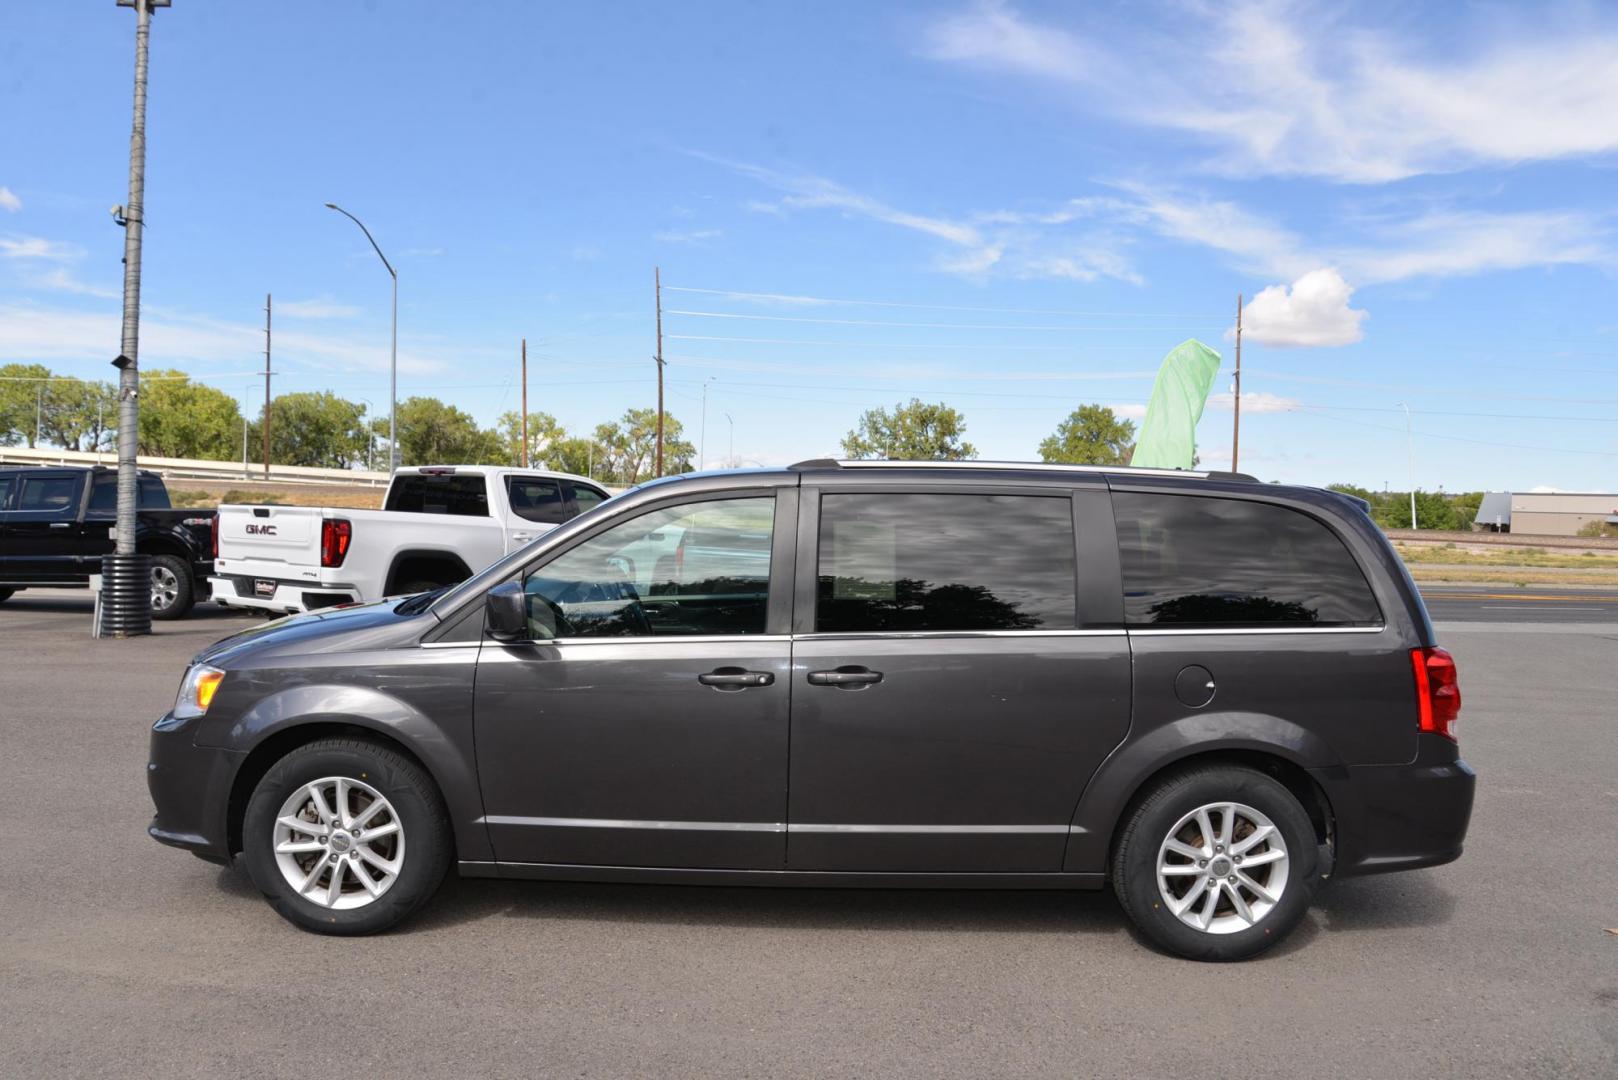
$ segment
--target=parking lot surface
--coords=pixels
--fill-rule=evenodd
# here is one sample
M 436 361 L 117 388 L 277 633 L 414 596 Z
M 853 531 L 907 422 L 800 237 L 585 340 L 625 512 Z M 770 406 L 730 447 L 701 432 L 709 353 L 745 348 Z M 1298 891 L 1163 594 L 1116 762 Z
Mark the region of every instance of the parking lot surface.
M 1481 776 L 1467 854 L 1450 867 L 1328 885 L 1298 933 L 1260 960 L 1230 967 L 1193 964 L 1153 952 L 1134 939 L 1110 893 L 844 891 L 452 881 L 423 915 L 396 932 L 370 939 L 317 938 L 292 929 L 264 904 L 244 877 L 150 842 L 144 768 L 148 725 L 170 705 L 186 659 L 204 644 L 255 621 L 202 605 L 194 617 L 133 641 L 91 641 L 83 593 L 23 593 L 0 608 L 0 1067 L 6 1076 L 662 1076 L 1618 1076 L 1618 933 L 1618 708 L 1618 625 L 1441 621 L 1441 640 L 1457 655 L 1463 685 L 1462 748 Z

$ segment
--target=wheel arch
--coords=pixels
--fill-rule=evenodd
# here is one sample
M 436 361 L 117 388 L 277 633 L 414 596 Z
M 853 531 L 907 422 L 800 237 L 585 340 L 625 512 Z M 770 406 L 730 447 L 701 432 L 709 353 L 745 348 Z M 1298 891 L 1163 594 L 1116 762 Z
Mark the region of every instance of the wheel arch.
M 420 572 L 419 568 L 447 569 L 458 577 L 443 584 L 453 584 L 471 577 L 474 572 L 457 553 L 445 549 L 425 548 L 411 548 L 395 552 L 384 579 L 384 595 L 393 595 L 400 586 Z
M 1086 787 L 1075 811 L 1064 861 L 1065 872 L 1106 872 L 1119 832 L 1133 807 L 1146 792 L 1172 775 L 1205 765 L 1226 764 L 1251 768 L 1275 777 L 1297 798 L 1309 816 L 1321 845 L 1334 844 L 1337 818 L 1331 800 L 1309 770 L 1345 768 L 1321 737 L 1283 719 L 1258 714 L 1212 714 L 1189 716 L 1159 728 L 1135 742 L 1128 742 L 1102 765 Z

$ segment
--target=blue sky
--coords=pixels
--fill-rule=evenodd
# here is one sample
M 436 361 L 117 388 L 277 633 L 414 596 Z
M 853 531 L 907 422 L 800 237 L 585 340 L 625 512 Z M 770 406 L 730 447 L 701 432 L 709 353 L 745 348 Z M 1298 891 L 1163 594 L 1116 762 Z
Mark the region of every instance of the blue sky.
M 516 404 L 517 340 L 530 340 L 530 403 L 577 429 L 654 402 L 652 269 L 663 268 L 670 406 L 696 441 L 708 378 L 707 459 L 736 459 L 772 464 L 831 453 L 862 410 L 916 396 L 960 407 L 982 457 L 1025 460 L 1073 406 L 1098 401 L 1138 414 L 1164 352 L 1192 335 L 1222 350 L 1227 389 L 1235 297 L 1246 294 L 1242 466 L 1268 479 L 1405 485 L 1404 401 L 1414 416 L 1417 484 L 1425 488 L 1618 490 L 1618 251 L 1612 195 L 1618 176 L 1618 12 L 1608 6 L 1360 4 L 1352 15 L 1306 3 L 613 4 L 431 3 L 224 4 L 179 0 L 153 20 L 142 366 L 190 369 L 233 394 L 255 394 L 264 293 L 275 294 L 278 389 L 331 389 L 386 410 L 388 279 L 356 228 L 322 205 L 334 200 L 364 219 L 400 271 L 400 395 L 436 394 L 488 421 Z M 117 347 L 122 236 L 106 209 L 125 200 L 134 14 L 107 2 L 15 5 L 0 39 L 0 357 L 102 378 Z M 1230 409 L 1216 397 L 1198 430 L 1205 464 L 1229 465 Z

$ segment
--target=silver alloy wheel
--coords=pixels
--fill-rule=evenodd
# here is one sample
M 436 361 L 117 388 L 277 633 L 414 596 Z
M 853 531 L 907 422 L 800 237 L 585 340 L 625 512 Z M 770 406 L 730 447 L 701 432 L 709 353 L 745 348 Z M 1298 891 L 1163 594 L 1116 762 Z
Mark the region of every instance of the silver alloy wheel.
M 151 568 L 151 606 L 154 611 L 166 609 L 173 606 L 177 599 L 179 591 L 179 580 L 170 568 L 160 563 L 154 563 Z
M 1287 885 L 1289 860 L 1284 838 L 1273 822 L 1254 808 L 1238 803 L 1223 802 L 1206 804 L 1180 818 L 1160 846 L 1157 863 L 1157 884 L 1164 903 L 1181 922 L 1203 933 L 1226 934 L 1242 931 L 1261 921 L 1279 902 Z
M 396 811 L 382 794 L 370 785 L 348 777 L 329 777 L 309 782 L 293 792 L 283 803 L 271 832 L 276 863 L 288 885 L 303 898 L 322 907 L 344 910 L 366 906 L 384 894 L 397 881 L 405 855 L 405 834 Z

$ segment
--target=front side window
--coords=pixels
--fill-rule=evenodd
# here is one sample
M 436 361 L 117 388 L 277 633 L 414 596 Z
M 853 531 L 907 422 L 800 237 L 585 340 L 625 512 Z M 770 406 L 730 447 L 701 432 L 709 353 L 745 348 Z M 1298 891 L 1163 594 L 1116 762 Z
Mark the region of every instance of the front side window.
M 827 494 L 821 500 L 815 629 L 819 632 L 896 632 L 1073 629 L 1076 623 L 1075 547 L 1071 501 L 1066 497 L 945 494 Z
M 1315 518 L 1285 507 L 1243 500 L 1199 496 L 1115 493 L 1113 499 L 1123 580 L 1126 623 L 1137 626 L 1223 627 L 1262 624 L 1319 625 L 1378 625 L 1381 613 L 1364 575 L 1341 539 Z
M 455 516 L 489 516 L 485 478 L 481 475 L 400 475 L 396 477 L 387 497 L 384 510 L 444 514 Z
M 78 487 L 76 478 L 71 475 L 48 475 L 27 477 L 23 479 L 17 509 L 27 511 L 59 512 L 71 509 Z
M 642 514 L 585 541 L 530 573 L 524 581 L 530 637 L 537 639 L 595 637 L 763 634 L 765 630 L 774 506 L 772 496 L 685 504 Z
M 508 481 L 508 490 L 512 511 L 525 520 L 542 523 L 559 524 L 577 515 L 570 512 L 565 502 L 561 485 L 555 479 L 522 477 L 511 477 Z

